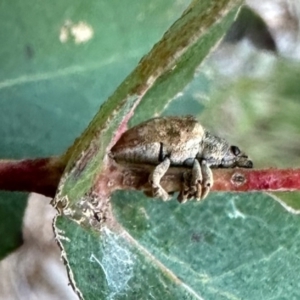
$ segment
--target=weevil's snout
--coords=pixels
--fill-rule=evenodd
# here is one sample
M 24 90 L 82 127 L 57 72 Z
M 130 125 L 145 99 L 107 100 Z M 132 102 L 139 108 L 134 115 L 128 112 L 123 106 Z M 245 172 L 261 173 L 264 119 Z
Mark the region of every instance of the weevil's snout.
M 241 159 L 237 160 L 236 165 L 237 167 L 248 168 L 253 168 L 253 162 L 251 160 L 250 161 L 246 155 L 245 158 L 240 157 L 242 158 Z
M 229 168 L 239 167 L 244 168 L 253 168 L 253 163 L 248 157 L 245 153 L 241 152 L 239 148 L 236 146 L 230 146 L 227 152 L 222 160 L 221 165 L 218 167 Z

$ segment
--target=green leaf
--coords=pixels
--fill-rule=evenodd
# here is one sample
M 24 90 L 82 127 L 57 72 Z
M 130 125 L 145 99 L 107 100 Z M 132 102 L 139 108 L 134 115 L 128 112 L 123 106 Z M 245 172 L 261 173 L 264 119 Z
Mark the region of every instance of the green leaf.
M 299 264 L 298 249 L 300 245 L 297 238 L 300 224 L 299 217 L 292 215 L 270 197 L 260 193 L 237 194 L 223 193 L 212 193 L 203 203 L 191 202 L 183 205 L 174 200 L 167 202 L 152 200 L 136 192 L 117 192 L 112 199 L 113 211 L 116 223 L 104 227 L 100 235 L 88 233 L 71 221 L 59 216 L 58 227 L 65 229 L 64 235 L 70 240 L 62 239 L 75 280 L 86 299 L 213 299 L 217 300 L 232 299 L 297 299 L 300 295 L 297 288 L 299 280 Z
M 227 31 L 232 23 L 238 11 L 239 5 L 225 4 L 228 1 L 224 1 L 223 8 L 216 6 L 222 2 L 208 0 L 199 2 L 199 5 L 194 7 L 194 14 L 198 15 L 200 19 L 199 30 L 201 34 L 196 43 L 192 44 L 180 60 L 176 60 L 176 64 L 167 72 L 160 76 L 154 85 L 146 94 L 141 103 L 135 111 L 135 115 L 130 124 L 137 124 L 156 115 L 160 115 L 168 103 L 191 82 L 195 75 L 196 68 L 201 64 L 217 43 L 224 35 Z M 189 34 L 187 33 L 195 24 L 188 25 L 181 24 L 179 20 L 173 27 L 182 26 L 181 32 L 175 34 L 176 38 Z M 222 17 L 217 14 L 223 14 Z
M 51 1 L 43 2 L 37 0 L 17 1 L 2 0 L 0 6 L 0 34 L 1 38 L 0 59 L 1 66 L 0 81 L 1 114 L 0 123 L 0 158 L 13 158 L 17 159 L 29 157 L 33 158 L 61 154 L 87 126 L 101 104 L 136 65 L 141 58 L 161 36 L 164 32 L 181 14 L 188 2 L 165 0 L 137 1 L 123 0 L 121 6 L 118 0 L 104 1 L 91 0 L 87 3 L 80 0 Z M 26 204 L 27 194 L 1 193 L 0 208 L 1 257 L 22 243 L 21 232 L 22 217 Z M 93 34 L 89 40 L 78 44 L 71 32 L 80 22 L 84 22 L 84 28 L 92 29 Z M 67 31 L 69 38 L 65 41 L 60 41 L 63 30 Z

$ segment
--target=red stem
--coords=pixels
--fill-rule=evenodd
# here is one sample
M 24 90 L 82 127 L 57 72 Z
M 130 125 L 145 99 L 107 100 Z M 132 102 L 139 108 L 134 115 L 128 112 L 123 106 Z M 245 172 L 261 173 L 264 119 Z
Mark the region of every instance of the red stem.
M 300 169 L 277 169 L 272 168 L 268 169 L 253 170 L 245 169 L 220 170 L 216 170 L 214 173 L 216 176 L 215 182 L 213 190 L 220 190 L 225 191 L 229 190 L 234 191 L 289 191 L 300 190 Z
M 272 168 L 259 170 L 251 169 L 213 169 L 214 184 L 212 188 L 213 191 L 291 191 L 300 190 L 300 169 L 277 169 Z M 145 165 L 143 168 L 134 168 L 122 167 L 112 163 L 103 176 L 99 177 L 95 186 L 95 191 L 101 195 L 109 194 L 111 190 L 126 189 L 135 189 L 150 192 L 150 186 L 148 182 L 148 177 L 152 168 L 145 169 Z M 187 170 L 183 168 L 170 168 L 166 175 L 162 178 L 161 183 L 162 187 L 168 192 L 175 192 L 181 190 L 182 180 L 182 172 Z
M 66 165 L 65 160 L 61 157 L 49 157 L 51 158 L 31 159 L 15 161 L 11 160 L 0 160 L 0 190 L 35 192 L 43 194 L 50 197 L 54 197 L 61 177 Z M 219 191 L 291 191 L 300 190 L 300 169 L 277 169 L 272 168 L 259 170 L 251 169 L 217 169 L 213 170 L 214 178 L 214 184 L 212 190 Z M 103 174 L 99 176 L 95 186 L 95 192 L 101 194 L 108 196 L 113 190 L 122 189 L 132 189 L 150 191 L 148 180 L 149 173 L 153 167 L 145 166 L 138 168 L 123 167 L 112 162 Z M 184 168 L 171 168 L 163 178 L 161 184 L 168 192 L 179 191 L 181 188 L 181 178 Z
M 33 159 L 17 160 L 0 160 L 0 190 L 34 192 L 43 194 L 50 197 L 54 197 L 61 176 L 65 167 L 65 163 L 60 158 L 54 157 L 48 158 Z

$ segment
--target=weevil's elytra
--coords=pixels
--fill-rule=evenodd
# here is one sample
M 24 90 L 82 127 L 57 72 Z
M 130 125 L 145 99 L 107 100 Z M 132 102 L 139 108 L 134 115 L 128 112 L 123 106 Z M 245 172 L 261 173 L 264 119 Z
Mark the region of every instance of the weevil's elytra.
M 176 117 L 162 117 L 151 119 L 136 126 L 125 132 L 111 150 L 111 156 L 115 159 L 117 163 L 134 164 L 152 164 L 157 166 L 148 177 L 152 187 L 154 197 L 160 197 L 166 200 L 170 197 L 160 184 L 160 180 L 167 171 L 170 166 L 187 166 L 192 168 L 192 172 L 191 176 L 183 175 L 184 182 L 182 190 L 178 196 L 179 202 L 184 202 L 191 198 L 204 199 L 209 192 L 213 184 L 213 176 L 210 168 L 231 168 L 235 167 L 252 168 L 252 161 L 236 146 L 231 146 L 223 139 L 209 133 L 194 117 L 190 116 Z

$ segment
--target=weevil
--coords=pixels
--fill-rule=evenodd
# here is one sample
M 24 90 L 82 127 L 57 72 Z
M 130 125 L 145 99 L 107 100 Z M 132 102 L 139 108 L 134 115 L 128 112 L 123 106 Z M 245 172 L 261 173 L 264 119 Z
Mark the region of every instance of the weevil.
M 209 192 L 213 184 L 213 176 L 211 168 L 232 168 L 237 167 L 248 168 L 252 168 L 253 164 L 246 154 L 241 151 L 237 146 L 229 145 L 225 139 L 215 136 L 208 131 L 192 116 L 171 116 L 167 117 L 157 117 L 144 122 L 126 131 L 111 149 L 110 155 L 117 163 L 124 164 L 150 164 L 155 166 L 149 177 L 149 181 L 152 187 L 152 195 L 157 198 L 168 200 L 170 196 L 161 186 L 160 181 L 170 166 L 181 166 L 191 168 L 191 172 L 187 172 L 183 173 L 183 186 L 178 196 L 179 202 L 184 202 L 191 198 L 204 199 Z

